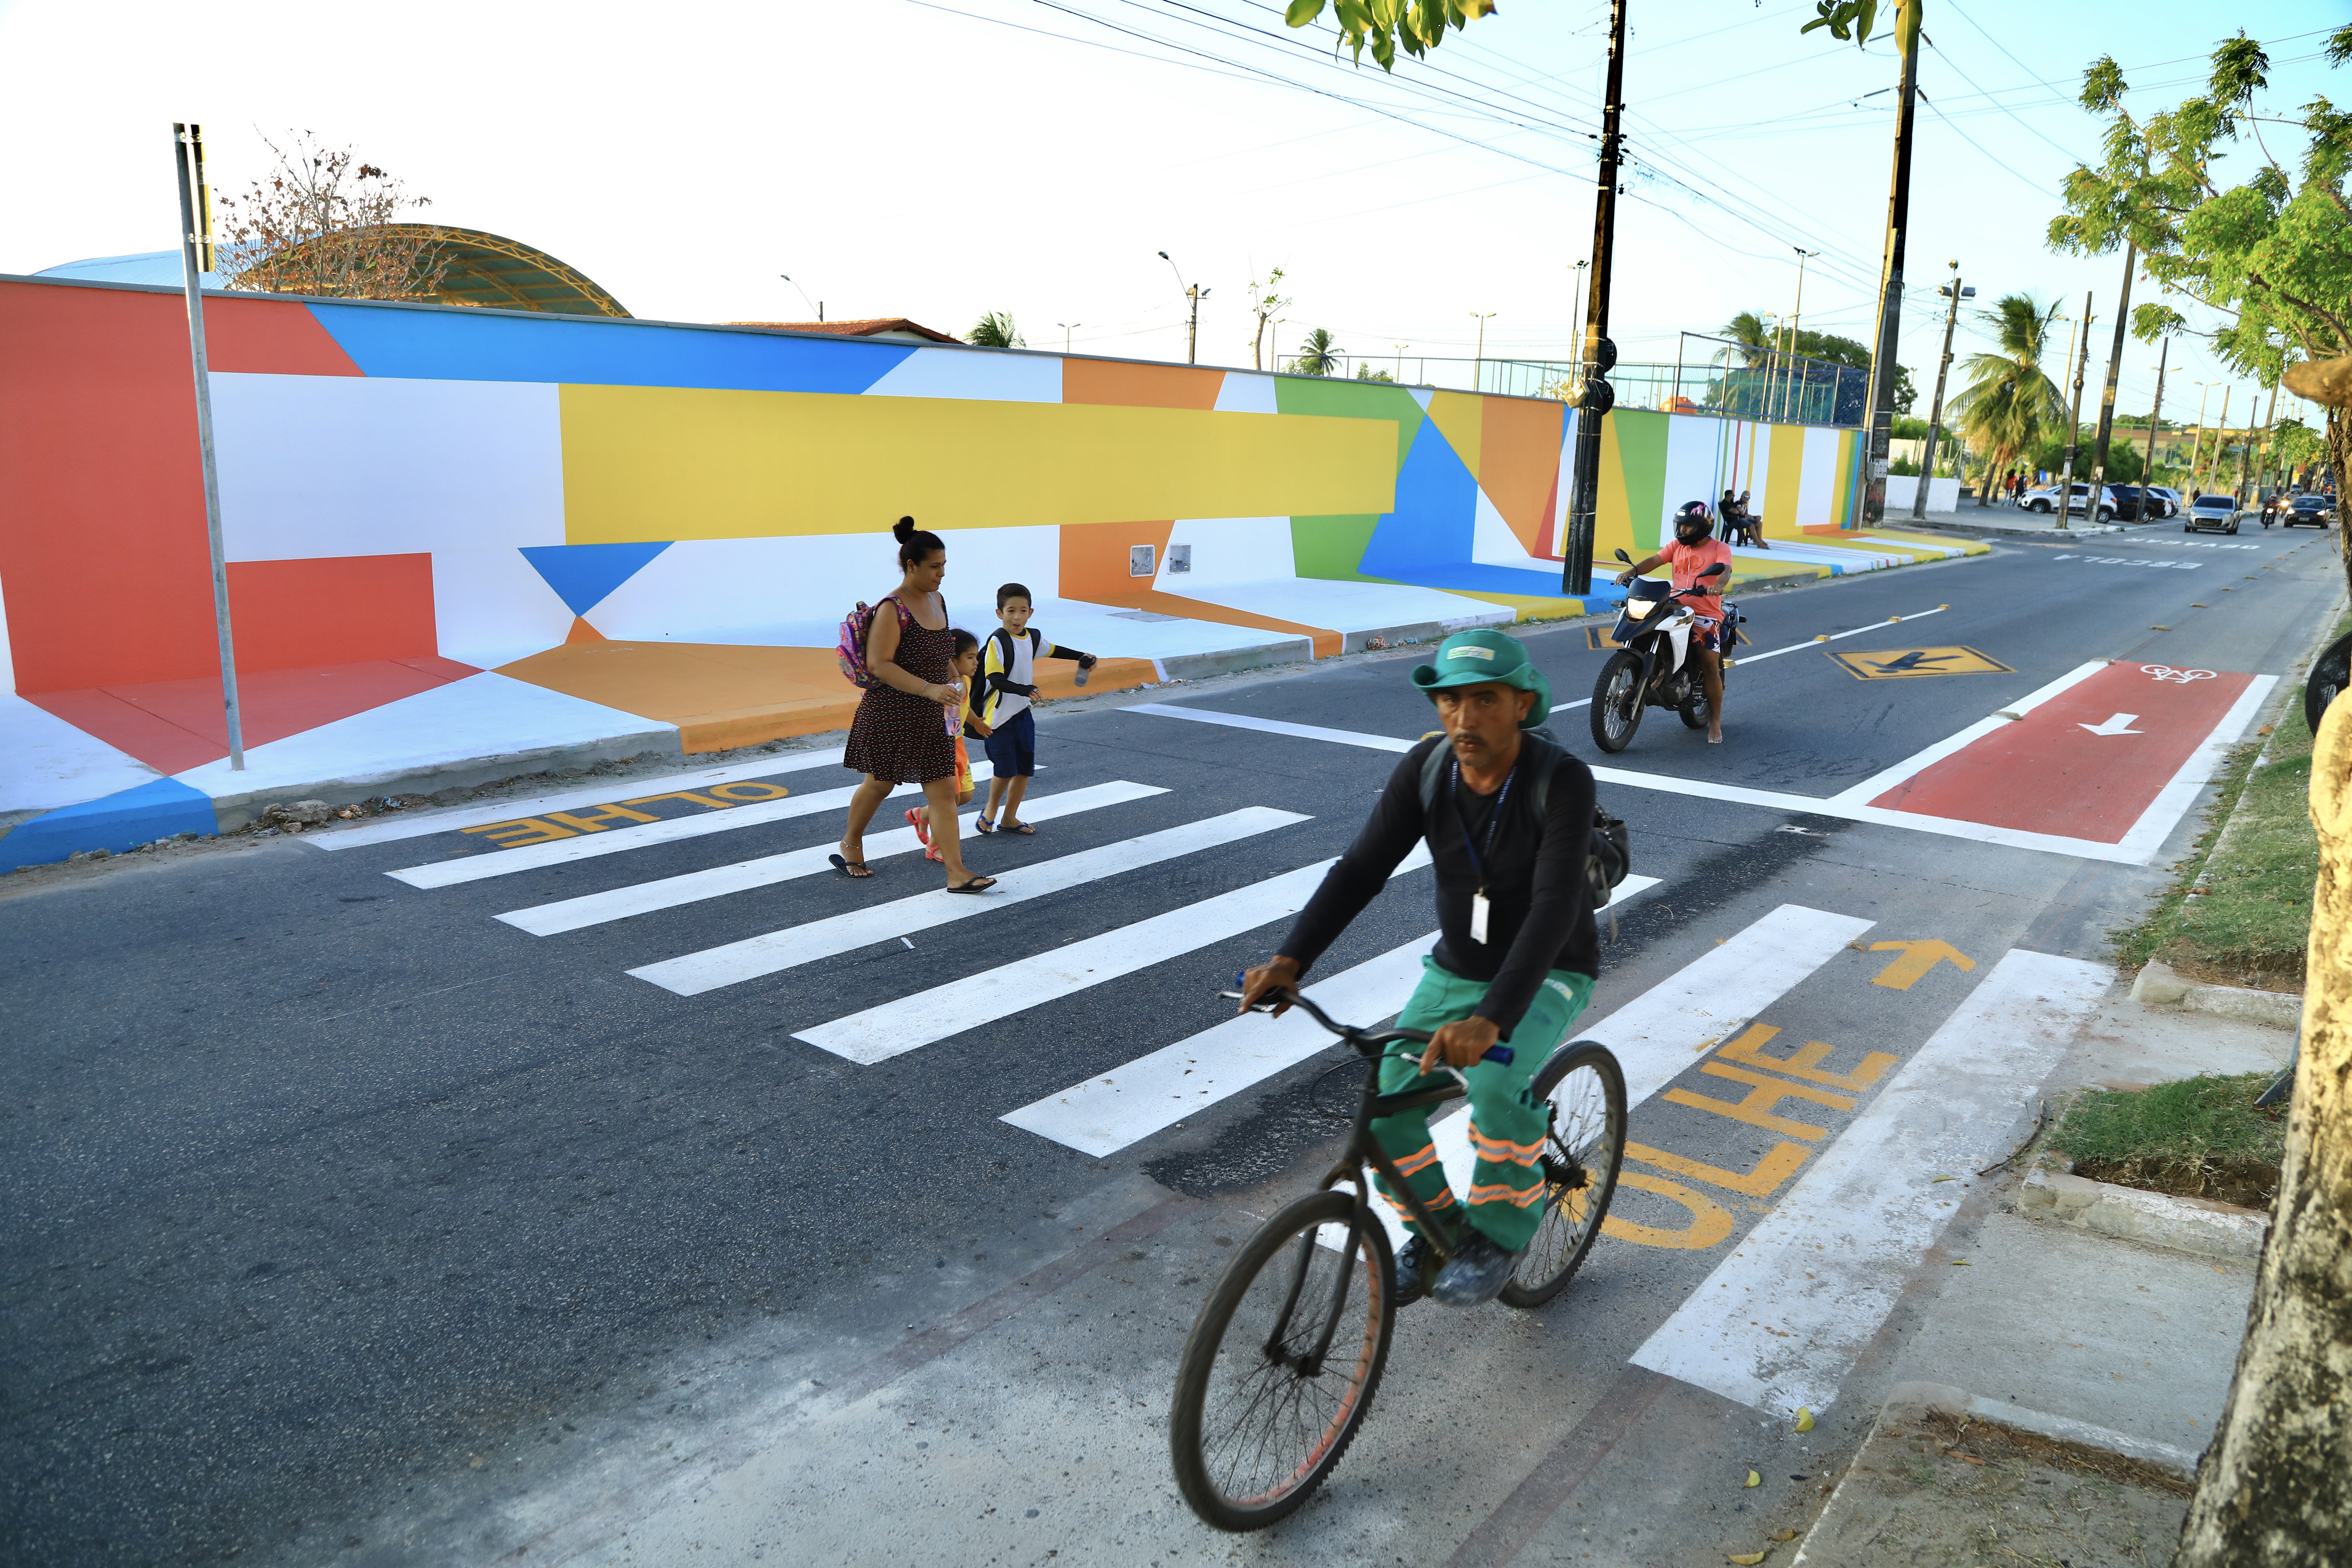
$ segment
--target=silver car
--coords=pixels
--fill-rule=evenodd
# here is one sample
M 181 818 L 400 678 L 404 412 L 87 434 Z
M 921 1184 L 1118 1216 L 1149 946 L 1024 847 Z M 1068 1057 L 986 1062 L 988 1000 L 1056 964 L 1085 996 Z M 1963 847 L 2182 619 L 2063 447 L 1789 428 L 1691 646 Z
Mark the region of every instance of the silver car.
M 2188 532 L 2215 529 L 2229 534 L 2239 532 L 2239 510 L 2235 497 L 2227 495 L 2200 495 L 2189 503 L 2182 512 L 2183 531 Z

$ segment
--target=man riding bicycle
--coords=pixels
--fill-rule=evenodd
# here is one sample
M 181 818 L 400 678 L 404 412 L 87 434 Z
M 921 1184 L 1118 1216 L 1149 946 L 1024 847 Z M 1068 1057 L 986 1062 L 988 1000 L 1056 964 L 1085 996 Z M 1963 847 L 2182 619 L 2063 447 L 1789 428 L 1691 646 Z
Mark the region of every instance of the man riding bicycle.
M 1376 895 L 1416 842 L 1426 842 L 1433 863 L 1441 936 L 1397 1025 L 1433 1033 L 1425 1052 L 1392 1046 L 1379 1066 L 1381 1093 L 1403 1094 L 1439 1085 L 1438 1062 L 1460 1071 L 1467 1087 L 1475 1163 L 1465 1206 L 1457 1205 L 1430 1135 L 1427 1107 L 1370 1122 L 1370 1131 L 1423 1205 L 1458 1229 L 1444 1270 L 1429 1278 L 1436 1255 L 1384 1176 L 1378 1185 L 1412 1234 L 1397 1258 L 1396 1306 L 1429 1294 L 1450 1305 L 1472 1305 L 1496 1297 L 1540 1224 L 1547 1113 L 1528 1085 L 1586 1006 L 1598 970 L 1598 941 L 1586 868 L 1595 816 L 1595 783 L 1586 764 L 1534 731 L 1549 719 L 1549 686 L 1516 638 L 1483 628 L 1454 635 L 1410 678 L 1434 703 L 1444 730 L 1416 745 L 1399 762 L 1364 827 L 1301 912 L 1278 955 L 1244 976 L 1244 1010 L 1272 990 L 1296 990 L 1308 968 Z M 1485 1059 L 1498 1041 L 1512 1046 L 1510 1063 Z
M 1695 591 L 1687 604 L 1697 618 L 1691 633 L 1690 649 L 1700 668 L 1703 687 L 1708 704 L 1708 743 L 1721 744 L 1723 701 L 1722 657 L 1729 650 L 1725 631 L 1726 618 L 1720 595 L 1734 561 L 1727 543 L 1715 539 L 1706 503 L 1696 500 L 1681 506 L 1674 520 L 1674 540 L 1614 579 L 1620 586 L 1664 563 L 1671 567 L 1671 588 L 1675 592 Z M 1699 574 L 1718 563 L 1727 568 L 1722 578 L 1702 579 Z

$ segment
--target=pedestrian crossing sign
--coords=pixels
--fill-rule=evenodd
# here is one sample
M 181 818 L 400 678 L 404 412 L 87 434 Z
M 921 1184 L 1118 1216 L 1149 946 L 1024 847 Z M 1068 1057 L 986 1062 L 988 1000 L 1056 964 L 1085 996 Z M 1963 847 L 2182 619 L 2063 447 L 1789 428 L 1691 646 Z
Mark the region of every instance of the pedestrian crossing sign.
M 1830 658 L 1859 679 L 1903 679 L 1976 673 L 2015 673 L 2011 668 L 1969 647 L 1948 646 L 1920 648 L 1829 653 Z

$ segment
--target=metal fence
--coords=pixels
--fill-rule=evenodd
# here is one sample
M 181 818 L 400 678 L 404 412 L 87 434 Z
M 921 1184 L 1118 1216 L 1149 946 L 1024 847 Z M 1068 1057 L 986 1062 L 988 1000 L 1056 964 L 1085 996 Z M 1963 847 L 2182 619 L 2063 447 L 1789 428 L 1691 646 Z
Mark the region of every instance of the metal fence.
M 1607 374 L 1617 408 L 1706 415 L 1789 423 L 1858 427 L 1864 423 L 1868 381 L 1866 371 L 1814 359 L 1758 351 L 1758 363 L 1617 363 Z M 1333 355 L 1328 374 L 1334 378 L 1394 382 L 1410 386 L 1563 400 L 1585 377 L 1580 362 L 1340 354 Z M 1301 374 L 1297 361 L 1278 367 L 1290 374 Z

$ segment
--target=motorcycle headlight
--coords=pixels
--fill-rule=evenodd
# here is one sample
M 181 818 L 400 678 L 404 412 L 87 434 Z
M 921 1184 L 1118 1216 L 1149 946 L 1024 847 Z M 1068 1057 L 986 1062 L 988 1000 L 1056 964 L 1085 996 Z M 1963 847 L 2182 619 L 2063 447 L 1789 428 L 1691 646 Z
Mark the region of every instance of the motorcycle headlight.
M 1632 619 L 1646 618 L 1662 601 L 1641 599 L 1629 599 L 1624 605 L 1625 614 Z

